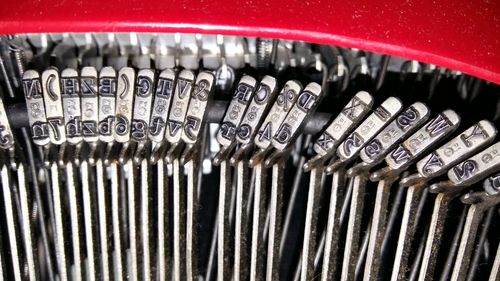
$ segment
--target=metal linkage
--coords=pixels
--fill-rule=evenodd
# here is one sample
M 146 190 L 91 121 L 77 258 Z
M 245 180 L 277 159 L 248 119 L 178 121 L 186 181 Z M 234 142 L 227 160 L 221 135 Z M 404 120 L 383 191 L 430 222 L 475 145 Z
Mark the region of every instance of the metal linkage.
M 428 235 L 427 235 L 422 265 L 420 266 L 419 280 L 429 280 L 433 278 L 436 259 L 438 253 L 444 222 L 447 216 L 449 203 L 460 194 L 460 192 L 498 170 L 500 166 L 500 157 L 497 158 L 500 142 L 490 146 L 477 154 L 458 164 L 448 171 L 448 176 L 449 180 L 433 184 L 429 187 L 431 192 L 439 192 L 435 200 L 431 222 Z
M 387 212 L 390 192 L 392 186 L 402 172 L 406 170 L 409 166 L 421 157 L 434 146 L 450 134 L 458 127 L 460 120 L 457 114 L 450 110 L 446 110 L 438 115 L 400 144 L 386 156 L 386 160 L 388 167 L 376 172 L 372 174 L 371 179 L 378 180 L 378 184 L 371 224 L 367 255 L 364 276 L 364 280 L 377 280 L 381 256 L 383 238 L 385 232 Z M 418 126 L 423 123 L 422 119 L 425 121 L 429 111 L 425 106 L 418 108 L 418 104 L 414 104 L 409 110 L 404 112 L 400 117 L 396 119 L 396 125 L 411 131 L 411 127 L 412 123 L 407 121 L 414 121 L 413 125 Z
M 485 212 L 500 204 L 500 197 L 499 192 L 500 188 L 498 180 L 500 176 L 498 173 L 488 178 L 484 183 L 484 190 L 486 191 L 469 193 L 463 196 L 461 200 L 466 204 L 470 204 L 467 215 L 467 217 L 461 238 L 460 244 L 451 277 L 451 280 L 467 280 L 472 254 L 474 250 L 478 251 L 476 247 L 476 235 Z M 482 248 L 480 244 L 478 248 Z
M 429 181 L 445 173 L 449 168 L 470 156 L 488 144 L 492 142 L 496 135 L 496 130 L 492 124 L 486 120 L 482 120 L 446 143 L 425 157 L 417 163 L 417 168 L 418 174 L 411 175 L 401 179 L 400 183 L 404 186 L 409 186 L 407 192 L 406 199 L 395 258 L 391 280 L 402 280 L 406 278 L 407 267 L 408 259 L 412 246 L 413 239 L 418 221 L 417 218 L 417 210 L 419 206 L 423 191 L 427 189 Z
M 319 188 L 318 178 L 323 172 L 323 163 L 331 157 L 340 144 L 368 112 L 373 104 L 373 98 L 366 92 L 359 92 L 350 101 L 336 118 L 320 136 L 314 145 L 314 151 L 319 154 L 303 166 L 305 170 L 311 170 L 311 184 L 308 197 L 307 209 L 311 211 L 306 213 L 306 220 L 310 220 L 318 216 L 312 212 L 318 210 Z M 333 178 L 329 212 L 326 234 L 326 241 L 332 241 L 334 238 L 334 233 L 339 231 L 339 213 L 340 215 L 339 203 L 342 199 L 343 186 L 345 175 L 345 170 L 339 169 L 334 173 Z M 314 256 L 315 242 L 308 245 L 304 245 L 302 255 L 301 274 L 302 278 L 308 278 L 312 275 L 313 269 L 312 263 Z M 329 251 L 325 253 L 323 270 L 322 275 L 323 280 L 330 278 L 334 275 L 336 260 L 336 250 L 331 247 L 336 244 L 326 243 Z M 308 240 L 314 240 L 310 233 L 316 233 L 316 222 L 310 221 L 306 221 L 306 225 L 304 231 L 304 235 L 309 237 Z
M 361 149 L 379 132 L 390 122 L 391 122 L 402 109 L 402 105 L 401 101 L 393 97 L 387 99 L 371 114 L 341 143 L 337 152 L 340 159 L 327 166 L 326 172 L 331 173 L 340 168 L 344 168 L 348 164 L 352 162 L 358 156 Z M 357 174 L 352 174 L 354 183 L 353 188 L 347 233 L 347 238 L 342 267 L 341 279 L 346 280 L 354 278 L 354 272 L 358 255 L 360 229 L 361 225 L 361 217 L 364 205 L 364 191 L 368 177 L 368 173 L 361 170 Z
M 11 98 L 0 100 L 0 160 L 6 229 L 3 234 L 8 239 L 0 253 L 0 279 L 29 280 L 51 279 L 70 280 L 198 280 L 205 269 L 209 278 L 216 259 L 217 280 L 283 280 L 282 272 L 295 280 L 365 279 L 376 280 L 392 268 L 391 280 L 431 280 L 450 202 L 466 188 L 498 171 L 497 144 L 483 150 L 497 136 L 493 123 L 482 120 L 434 151 L 434 147 L 458 128 L 459 115 L 447 109 L 428 122 L 431 110 L 420 101 L 403 108 L 407 97 L 389 97 L 374 104 L 374 97 L 385 97 L 385 79 L 394 68 L 402 71 L 401 82 L 408 82 L 414 73 L 418 82 L 427 69 L 417 62 L 407 62 L 354 50 L 333 48 L 298 42 L 208 35 L 98 34 L 86 33 L 23 37 L 31 48 L 19 47 L 12 52 L 26 51 L 30 64 L 38 68 L 54 65 L 42 71 L 24 70 L 23 61 L 5 89 Z M 463 229 L 459 226 L 441 278 L 472 279 L 476 270 L 475 262 L 491 253 L 473 248 L 477 244 L 489 244 L 489 224 L 477 234 L 483 215 L 497 205 L 497 176 L 490 177 L 485 184 L 485 192 L 466 195 L 462 201 L 472 206 L 462 215 Z M 353 98 L 335 115 L 315 112 L 324 96 L 330 101 L 343 100 L 342 94 L 355 91 Z M 408 187 L 393 266 L 381 264 L 393 248 L 389 243 L 400 216 L 404 187 Z M 438 192 L 430 225 L 422 224 L 427 191 Z M 212 209 L 218 210 L 211 251 L 200 229 L 213 227 L 212 221 L 200 221 L 200 217 L 213 219 Z M 473 81 L 463 78 L 460 87 L 464 99 L 478 96 Z M 368 179 L 377 182 L 372 211 L 365 208 Z M 1 56 L 0 74 L 4 79 L 14 69 Z M 465 77 L 458 73 L 433 70 L 434 85 L 443 75 Z M 413 246 L 416 230 L 425 230 L 427 241 Z M 294 190 L 287 190 L 288 170 L 294 170 Z M 19 129 L 32 133 L 25 141 L 17 144 Z M 292 237 L 304 235 L 291 253 L 288 247 Z M 218 192 L 202 188 L 205 180 L 219 185 Z M 449 170 L 448 182 L 428 183 Z M 27 104 L 12 103 L 22 89 Z M 376 78 L 374 96 L 358 89 L 371 89 L 370 80 Z M 312 82 L 304 86 L 297 80 L 317 81 L 322 73 L 322 85 Z M 498 256 L 489 277 L 496 281 Z M 226 96 L 231 89 L 230 101 L 212 100 L 216 96 Z M 391 199 L 394 185 L 401 186 L 393 203 Z M 210 252 L 208 266 L 197 264 Z M 206 123 L 219 123 L 219 128 L 207 130 Z M 283 272 L 285 263 L 297 271 Z M 298 213 L 304 225 L 294 222 Z M 51 257 L 56 257 L 57 264 L 51 267 Z M 220 166 L 214 175 L 211 164 Z M 40 195 L 39 183 L 47 188 Z M 29 148 L 32 140 L 37 150 Z M 416 173 L 409 175 L 416 163 Z

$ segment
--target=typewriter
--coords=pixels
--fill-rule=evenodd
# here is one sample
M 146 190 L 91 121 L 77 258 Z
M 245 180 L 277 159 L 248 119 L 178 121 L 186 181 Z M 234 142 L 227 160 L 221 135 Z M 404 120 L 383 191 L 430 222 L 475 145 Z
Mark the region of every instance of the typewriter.
M 346 29 L 330 31 L 326 20 L 334 20 L 335 8 L 323 0 L 308 5 L 276 1 L 252 3 L 198 3 L 197 10 L 177 4 L 144 3 L 138 8 L 115 8 L 116 14 L 103 21 L 103 10 L 113 10 L 111 1 L 84 3 L 18 3 L 8 0 L 0 16 L 0 160 L 0 280 L 90 280 L 202 280 L 206 281 L 283 280 L 500 280 L 500 146 L 496 129 L 500 121 L 500 75 L 496 34 L 498 4 L 456 5 L 466 15 L 447 15 L 460 26 L 469 26 L 472 31 L 465 30 L 462 46 L 455 35 L 429 31 L 438 42 L 412 42 L 428 25 L 421 23 L 408 35 L 377 34 L 386 40 L 361 36 L 370 32 L 354 30 L 357 18 L 388 31 L 404 31 L 407 27 L 391 27 L 395 10 L 411 14 L 412 9 L 397 7 L 393 9 L 359 1 L 339 9 L 338 17 L 349 21 L 333 24 Z M 409 23 L 431 21 L 437 5 L 414 8 L 421 13 L 428 8 L 430 15 L 408 16 Z M 272 22 L 271 11 L 281 11 L 287 20 Z M 450 52 L 428 47 L 449 44 Z M 249 18 L 259 15 L 264 12 L 256 27 Z M 474 48 L 468 57 L 462 51 L 464 46 Z M 443 31 L 454 32 L 458 29 L 444 25 Z M 120 1 L 115 5 L 130 5 L 139 3 Z

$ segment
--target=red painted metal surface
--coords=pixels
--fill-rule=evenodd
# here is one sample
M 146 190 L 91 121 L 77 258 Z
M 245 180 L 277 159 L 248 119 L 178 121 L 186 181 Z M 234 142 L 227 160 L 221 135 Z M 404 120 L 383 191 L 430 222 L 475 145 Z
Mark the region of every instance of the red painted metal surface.
M 268 37 L 301 40 L 356 48 L 409 58 L 461 71 L 500 84 L 500 0 L 446 0 L 422 1 L 410 0 L 403 1 L 393 0 L 380 1 L 368 0 L 305 0 L 301 1 L 291 0 L 197 0 L 181 0 L 177 1 L 153 0 L 3 0 L 0 4 L 0 33 L 51 32 L 100 32 L 123 31 L 210 33 Z

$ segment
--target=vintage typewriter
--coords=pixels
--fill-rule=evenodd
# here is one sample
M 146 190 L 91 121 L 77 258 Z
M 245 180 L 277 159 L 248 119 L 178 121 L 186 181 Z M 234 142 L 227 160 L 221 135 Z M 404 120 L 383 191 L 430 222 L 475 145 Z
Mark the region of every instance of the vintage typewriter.
M 0 280 L 234 280 L 500 280 L 500 145 L 496 132 L 500 119 L 500 80 L 497 5 L 488 3 L 470 7 L 460 2 L 448 20 L 470 28 L 459 41 L 454 28 L 444 24 L 443 34 L 430 30 L 437 42 L 411 43 L 412 34 L 359 39 L 370 32 L 353 30 L 353 24 L 379 19 L 380 30 L 405 32 L 403 27 L 391 27 L 397 10 L 410 13 L 413 9 L 381 7 L 360 1 L 338 9 L 338 19 L 347 19 L 337 33 L 327 28 L 336 8 L 322 0 L 308 5 L 275 1 L 268 3 L 215 3 L 194 9 L 179 4 L 143 3 L 136 10 L 113 5 L 140 5 L 133 1 L 77 3 L 18 3 L 8 0 L 0 16 L 0 129 Z M 433 6 L 417 7 L 423 21 L 432 19 Z M 264 14 L 255 27 L 248 18 L 259 15 Z M 416 41 L 420 31 L 432 25 L 415 25 Z M 103 9 L 117 12 L 104 21 Z M 450 53 L 429 47 L 449 45 Z M 407 24 L 419 22 L 420 18 L 409 16 Z M 473 48 L 466 57 L 463 46 Z M 472 25 L 475 20 L 490 27 Z M 278 15 L 287 20 L 272 22 Z

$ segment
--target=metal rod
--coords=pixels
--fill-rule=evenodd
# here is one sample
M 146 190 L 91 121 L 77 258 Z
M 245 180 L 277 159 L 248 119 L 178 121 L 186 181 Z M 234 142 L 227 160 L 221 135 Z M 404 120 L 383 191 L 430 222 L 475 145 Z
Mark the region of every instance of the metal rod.
M 434 273 L 434 269 L 436 262 L 439 249 L 439 245 L 441 241 L 441 237 L 444 225 L 444 222 L 447 216 L 448 209 L 450 200 L 451 199 L 449 195 L 440 193 L 436 196 L 429 231 L 427 235 L 423 257 L 418 279 L 420 281 L 424 281 L 432 280 Z
M 472 281 L 475 279 L 475 275 L 477 270 L 477 268 L 480 264 L 480 260 L 483 255 L 485 247 L 485 242 L 487 238 L 493 218 L 495 212 L 495 208 L 490 208 L 487 213 L 486 217 L 484 221 L 479 240 L 477 244 L 477 247 L 472 260 L 470 263 L 470 267 L 469 272 L 467 278 L 468 281 Z
M 411 250 L 417 223 L 416 212 L 420 202 L 421 196 L 425 186 L 421 185 L 413 185 L 408 188 L 403 213 L 395 257 L 391 277 L 391 281 L 402 280 L 406 280 L 408 271 L 408 260 Z
M 19 247 L 19 240 L 21 236 L 19 229 L 19 226 L 15 217 L 15 210 L 13 196 L 11 189 L 12 188 L 11 184 L 10 172 L 5 164 L 1 169 L 1 178 L 6 217 L 8 237 L 10 250 L 10 258 L 12 265 L 12 275 L 14 276 L 14 280 L 19 281 L 23 280 L 22 268 L 21 268 L 23 264 L 22 253 Z
M 35 235 L 33 227 L 33 223 L 31 217 L 31 209 L 30 204 L 31 200 L 30 193 L 26 184 L 26 179 L 25 168 L 24 164 L 20 164 L 17 168 L 17 174 L 21 207 L 22 223 L 22 228 L 24 245 L 26 257 L 26 263 L 28 267 L 28 277 L 30 281 L 39 280 L 40 276 L 38 260 L 38 247 L 34 243 Z
M 385 232 L 386 222 L 390 192 L 392 186 L 396 178 L 389 178 L 380 180 L 377 187 L 374 209 L 372 214 L 371 229 L 370 227 L 369 241 L 367 255 L 364 273 L 364 280 L 377 280 L 380 266 L 382 244 Z
M 295 174 L 290 197 L 286 210 L 283 225 L 281 242 L 280 249 L 280 257 L 282 254 L 283 249 L 285 249 L 284 244 L 286 242 L 286 238 L 288 234 L 289 229 L 292 223 L 292 216 L 297 199 L 297 195 L 300 187 L 302 187 L 300 183 L 304 174 L 303 167 L 307 160 L 306 155 L 302 154 L 298 162 L 297 170 Z M 312 136 L 308 135 L 305 140 L 303 146 L 306 147 L 309 145 L 311 137 Z
M 281 213 L 283 205 L 282 198 L 284 171 L 284 162 L 280 160 L 272 166 L 272 179 L 270 200 L 269 205 L 270 221 L 269 226 L 267 256 L 266 277 L 266 281 L 279 280 L 279 263 L 280 259 L 279 255 L 280 251 L 281 225 L 282 222 Z
M 67 211 L 63 211 L 62 202 L 64 199 L 63 195 L 61 191 L 60 182 L 59 168 L 56 163 L 50 163 L 50 172 L 52 188 L 55 226 L 56 231 L 55 235 L 56 239 L 56 258 L 58 262 L 58 274 L 61 281 L 66 281 L 70 280 L 68 270 L 70 269 L 69 264 L 68 255 L 66 245 L 68 245 L 66 238 L 66 230 L 64 225 L 66 220 L 64 218 Z
M 322 167 L 316 167 L 311 169 L 310 176 L 309 190 L 308 195 L 305 219 L 304 233 L 301 262 L 301 280 L 305 281 L 313 279 L 314 269 L 314 261 L 316 246 L 316 234 L 317 222 L 321 192 Z
M 361 241 L 361 245 L 358 256 L 358 259 L 356 263 L 356 267 L 354 275 L 355 280 L 359 280 L 361 273 L 362 275 L 362 268 L 365 263 L 366 256 L 367 250 L 368 252 L 368 247 L 370 235 L 369 231 L 371 228 L 371 224 L 372 222 L 370 221 L 367 227 L 367 230 L 363 236 L 362 240 Z
M 155 280 L 155 274 L 153 265 L 155 264 L 155 256 L 153 234 L 153 211 L 152 204 L 153 194 L 151 180 L 151 170 L 147 159 L 142 159 L 140 163 L 141 176 L 140 178 L 141 186 L 140 184 L 141 192 L 141 212 L 140 217 L 142 253 L 143 254 L 142 267 L 142 276 L 139 278 L 146 281 Z
M 426 242 L 425 240 L 422 240 L 417 249 L 414 260 L 410 269 L 410 272 L 408 280 L 410 281 L 414 281 L 418 279 L 419 271 L 420 267 L 422 263 L 422 259 L 423 259 Z M 427 235 L 429 232 L 429 225 L 427 225 L 423 237 L 427 237 Z
M 185 233 L 186 229 L 185 210 L 185 204 L 184 177 L 184 169 L 178 157 L 177 157 L 172 160 L 173 172 L 173 249 L 174 267 L 173 265 L 174 273 L 174 280 L 179 281 L 184 279 L 185 272 L 186 237 Z
M 4 255 L 3 256 L 4 252 L 1 246 L 0 247 L 0 281 L 4 281 L 5 279 L 4 273 L 5 269 L 4 270 L 5 263 L 3 259 Z M 2 237 L 0 232 L 0 234 L 0 240 Z
M 336 274 L 338 259 L 339 237 L 340 233 L 342 202 L 344 198 L 345 169 L 341 169 L 334 172 L 332 176 L 332 186 L 329 206 L 327 226 L 325 232 L 326 232 L 323 262 L 321 277 L 321 281 L 333 280 Z
M 453 272 L 450 280 L 457 281 L 461 281 L 466 280 L 469 270 L 470 264 L 470 260 L 474 249 L 480 249 L 482 245 L 477 246 L 476 238 L 479 227 L 484 216 L 484 214 L 487 209 L 483 204 L 479 203 L 477 204 L 473 204 L 469 207 L 465 224 L 462 233 L 460 244 L 454 266 Z M 488 225 L 483 226 L 488 228 Z
M 45 222 L 46 215 L 45 208 L 43 203 L 43 199 L 40 191 L 40 187 L 37 180 L 32 180 L 31 182 L 33 191 L 35 196 L 33 204 L 34 206 L 36 201 L 36 206 L 38 214 L 38 224 L 44 250 L 44 256 L 46 263 L 46 269 L 47 277 L 49 281 L 54 281 L 54 268 L 52 260 L 51 249 L 52 249 L 49 245 L 49 241 L 46 220 Z M 32 179 L 36 179 L 37 173 L 38 172 L 33 152 L 34 152 L 32 144 L 30 140 L 28 132 L 26 128 L 22 128 L 21 132 L 26 148 L 27 166 L 29 169 L 29 177 Z M 52 208 L 49 207 L 49 214 L 53 213 L 52 212 Z M 46 169 L 42 170 L 46 173 Z M 51 203 L 48 204 L 51 206 Z
M 248 219 L 246 210 L 248 202 L 247 200 L 248 186 L 248 165 L 246 160 L 241 160 L 236 163 L 236 211 L 235 216 L 234 263 L 233 274 L 234 272 L 233 281 L 248 280 L 249 268 L 247 239 L 248 231 Z
M 366 173 L 355 175 L 354 181 L 349 217 L 345 249 L 343 259 L 341 280 L 343 281 L 352 280 L 354 277 L 357 259 L 358 259 L 358 255 L 361 226 L 361 222 L 364 205 L 364 200 L 366 184 L 368 179 Z
M 450 279 L 450 274 L 453 268 L 453 263 L 454 265 L 456 255 L 460 242 L 460 240 L 465 222 L 466 218 L 467 210 L 467 208 L 463 208 L 458 225 L 453 238 L 452 244 L 449 250 L 445 264 L 444 268 L 441 273 L 440 280 L 442 281 L 446 281 Z
M 261 162 L 253 168 L 255 175 L 253 212 L 252 233 L 251 249 L 250 268 L 250 281 L 263 281 L 265 274 L 265 259 L 263 253 L 265 252 L 264 233 L 264 226 L 266 218 L 266 190 L 265 190 L 267 174 L 266 169 Z
M 25 103 L 17 103 L 6 106 L 7 116 L 9 116 L 9 120 L 12 128 L 29 127 L 27 109 Z M 330 120 L 332 116 L 328 113 L 317 112 L 312 114 L 311 118 L 307 122 L 303 129 L 303 134 L 309 134 L 314 135 L 320 132 Z M 207 114 L 206 119 L 208 123 L 215 123 L 219 124 L 223 118 L 227 108 L 229 102 L 225 101 L 217 100 L 212 103 L 207 109 Z
M 98 218 L 95 206 L 96 196 L 95 184 L 91 188 L 89 166 L 87 161 L 83 161 L 80 166 L 81 176 L 81 181 L 83 204 L 85 235 L 85 239 L 87 251 L 87 269 L 88 267 L 87 275 L 89 281 L 95 281 L 100 280 L 100 273 L 98 269 L 99 259 L 99 255 L 98 248 L 99 250 L 98 222 Z M 104 241 L 105 244 L 108 241 Z
M 111 206 L 110 197 L 110 192 L 106 183 L 108 179 L 106 178 L 102 160 L 98 159 L 96 163 L 97 198 L 98 210 L 98 216 L 100 244 L 101 275 L 103 281 L 111 281 L 113 277 L 112 241 L 112 229 L 110 211 Z
M 159 159 L 157 163 L 157 174 L 158 184 L 157 188 L 158 198 L 158 273 L 157 275 L 159 280 L 170 280 L 169 276 L 171 265 L 170 259 L 169 234 L 169 228 L 168 230 L 169 222 L 168 185 L 168 170 L 163 159 Z
M 111 199 L 112 221 L 113 240 L 114 260 L 114 274 L 115 280 L 121 281 L 125 280 L 127 273 L 125 264 L 126 260 L 125 249 L 126 251 L 125 244 L 124 225 L 125 221 L 122 216 L 121 211 L 124 210 L 125 206 L 122 199 L 123 195 L 120 188 L 119 168 L 117 163 L 111 162 L 110 166 L 111 174 Z
M 230 271 L 230 259 L 229 255 L 230 245 L 229 241 L 230 231 L 230 219 L 229 217 L 231 201 L 231 191 L 232 187 L 231 178 L 231 169 L 229 160 L 223 160 L 220 164 L 220 180 L 219 193 L 218 216 L 217 225 L 218 223 L 217 244 L 217 280 L 222 281 L 231 280 Z
M 127 206 L 128 214 L 128 228 L 129 246 L 130 262 L 128 268 L 129 278 L 132 280 L 138 280 L 141 275 L 141 263 L 140 258 L 142 254 L 140 244 L 141 246 L 139 223 L 140 225 L 140 215 L 137 206 L 139 206 L 139 195 L 137 181 L 138 181 L 137 172 L 138 167 L 135 164 L 132 159 L 129 159 L 122 168 L 122 174 L 127 176 L 127 181 L 128 208 Z
M 492 266 L 491 272 L 489 277 L 489 281 L 495 281 L 500 279 L 500 245 L 499 243 L 495 259 Z
M 187 206 L 186 221 L 186 261 L 187 281 L 193 281 L 197 280 L 199 272 L 198 265 L 198 206 L 199 202 L 198 187 L 199 178 L 198 176 L 200 160 L 199 156 L 194 156 L 187 164 L 187 177 L 186 202 Z

